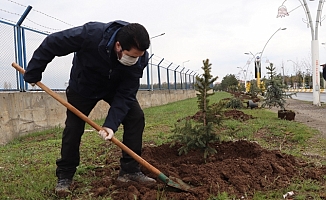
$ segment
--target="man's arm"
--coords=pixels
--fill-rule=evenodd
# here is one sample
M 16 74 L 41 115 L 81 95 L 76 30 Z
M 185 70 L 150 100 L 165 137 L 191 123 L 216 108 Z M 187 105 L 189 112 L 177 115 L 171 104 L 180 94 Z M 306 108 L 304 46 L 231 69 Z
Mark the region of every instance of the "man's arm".
M 118 89 L 111 104 L 110 103 L 110 108 L 107 116 L 103 125 L 103 127 L 107 127 L 112 129 L 115 133 L 116 132 L 119 126 L 127 114 L 130 109 L 130 105 L 136 101 L 137 101 L 136 96 L 137 92 L 139 88 L 139 79 L 135 78 L 127 80 L 129 78 L 127 77 L 123 79 L 125 79 Z
M 42 73 L 45 69 L 48 63 L 52 61 L 55 56 L 64 56 L 77 51 L 82 47 L 83 42 L 86 37 L 86 31 L 84 27 L 85 26 L 81 26 L 70 29 L 65 30 L 60 32 L 54 33 L 46 37 L 38 48 L 34 52 L 32 57 L 27 67 L 26 71 L 24 75 L 24 79 L 26 82 L 33 83 L 40 81 L 42 78 Z

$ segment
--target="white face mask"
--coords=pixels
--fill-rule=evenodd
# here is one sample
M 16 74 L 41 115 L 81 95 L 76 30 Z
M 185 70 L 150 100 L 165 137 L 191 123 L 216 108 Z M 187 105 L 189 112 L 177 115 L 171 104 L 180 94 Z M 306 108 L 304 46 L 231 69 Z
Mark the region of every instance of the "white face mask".
M 119 59 L 118 60 L 120 63 L 126 66 L 131 66 L 138 62 L 139 57 L 132 57 L 125 54 L 122 54 L 122 57 Z

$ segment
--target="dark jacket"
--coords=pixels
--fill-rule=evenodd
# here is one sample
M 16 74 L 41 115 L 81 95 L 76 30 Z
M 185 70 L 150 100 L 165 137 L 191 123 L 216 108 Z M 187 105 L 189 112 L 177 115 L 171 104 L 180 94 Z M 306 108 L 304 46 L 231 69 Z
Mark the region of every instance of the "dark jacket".
M 135 65 L 131 66 L 124 66 L 119 62 L 113 49 L 115 41 L 115 35 L 120 28 L 128 24 L 127 22 L 119 21 L 115 21 L 109 23 L 91 22 L 84 25 L 48 35 L 40 46 L 36 49 L 29 63 L 24 76 L 24 80 L 30 83 L 34 83 L 41 80 L 43 72 L 48 64 L 56 56 L 64 56 L 74 52 L 73 64 L 71 70 L 69 84 L 70 88 L 82 96 L 87 98 L 100 100 L 105 96 L 110 95 L 113 100 L 110 105 L 110 110 L 103 126 L 108 127 L 116 131 L 122 121 L 130 108 L 130 103 L 137 101 L 136 96 L 139 86 L 139 80 L 142 76 L 143 70 L 147 65 L 148 61 L 148 54 L 147 52 L 141 57 Z

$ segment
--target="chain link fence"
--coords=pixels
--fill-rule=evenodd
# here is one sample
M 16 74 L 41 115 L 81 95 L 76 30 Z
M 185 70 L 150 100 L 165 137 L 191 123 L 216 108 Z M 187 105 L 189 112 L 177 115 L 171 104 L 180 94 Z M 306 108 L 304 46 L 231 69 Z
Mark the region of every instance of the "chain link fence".
M 0 90 L 9 90 L 16 89 L 18 88 L 17 75 L 16 71 L 12 68 L 10 67 L 11 63 L 15 61 L 15 48 L 14 31 L 13 26 L 10 25 L 6 23 L 0 23 L 0 76 Z
M 39 31 L 6 22 L 0 20 L 0 91 L 20 91 L 39 90 L 38 86 L 32 87 L 24 81 L 22 75 L 17 72 L 10 66 L 14 61 L 25 69 L 35 50 L 45 38 L 47 34 Z M 140 90 L 152 90 L 175 89 L 194 89 L 195 73 L 191 71 L 157 56 L 155 55 L 151 55 L 149 62 L 143 73 L 140 83 Z M 42 82 L 53 90 L 65 90 L 68 84 L 70 69 L 72 64 L 73 54 L 61 57 L 55 57 L 52 62 L 49 63 L 45 71 L 42 75 Z

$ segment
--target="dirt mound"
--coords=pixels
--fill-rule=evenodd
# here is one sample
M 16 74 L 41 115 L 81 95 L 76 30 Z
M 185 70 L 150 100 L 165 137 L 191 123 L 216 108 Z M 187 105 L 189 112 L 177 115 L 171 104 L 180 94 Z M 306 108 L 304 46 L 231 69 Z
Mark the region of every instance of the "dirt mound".
M 228 110 L 224 111 L 224 115 L 229 118 L 230 118 L 241 121 L 245 121 L 251 119 L 253 119 L 253 116 L 252 115 L 248 115 L 239 110 L 232 109 L 234 110 Z
M 192 151 L 186 155 L 178 156 L 178 146 L 170 148 L 168 144 L 157 147 L 144 147 L 142 157 L 166 175 L 177 177 L 193 187 L 194 192 L 186 192 L 165 186 L 160 180 L 155 186 L 143 186 L 136 183 L 120 184 L 115 182 L 119 165 L 116 161 L 121 152 L 117 150 L 113 155 L 109 155 L 107 159 L 107 163 L 117 163 L 115 167 L 96 169 L 95 175 L 103 179 L 97 182 L 92 182 L 92 191 L 95 196 L 99 196 L 110 192 L 112 197 L 117 200 L 130 199 L 152 200 L 162 196 L 169 199 L 207 200 L 211 194 L 217 194 L 224 191 L 239 198 L 246 195 L 248 197 L 252 196 L 255 192 L 284 188 L 290 184 L 292 178 L 301 176 L 306 178 L 321 179 L 326 172 L 326 168 L 317 169 L 313 166 L 298 161 L 292 156 L 283 154 L 277 151 L 270 151 L 262 148 L 256 143 L 241 140 L 234 142 L 224 142 L 220 144 L 214 144 L 218 153 L 210 157 L 205 161 L 203 154 L 200 150 Z M 149 176 L 157 178 L 146 169 L 142 168 L 143 172 Z
M 190 119 L 197 121 L 198 121 L 202 120 L 203 116 L 203 115 L 202 111 L 198 111 L 195 115 L 191 116 L 187 116 L 187 117 L 180 119 L 177 120 L 177 122 L 179 122 L 183 120 L 192 120 Z
M 252 115 L 248 115 L 241 111 L 239 110 L 234 109 L 230 110 L 226 110 L 223 112 L 225 117 L 230 118 L 241 121 L 245 121 L 251 119 L 253 119 L 253 117 Z M 195 115 L 191 116 L 188 116 L 184 118 L 176 120 L 179 122 L 183 120 L 184 119 L 189 120 L 193 119 L 192 120 L 198 121 L 202 120 L 203 116 L 203 115 L 202 111 L 198 111 Z

